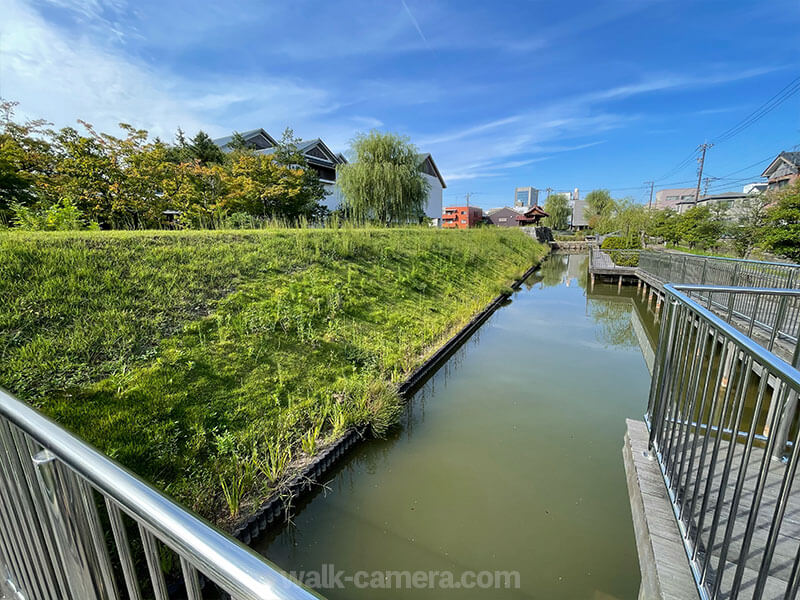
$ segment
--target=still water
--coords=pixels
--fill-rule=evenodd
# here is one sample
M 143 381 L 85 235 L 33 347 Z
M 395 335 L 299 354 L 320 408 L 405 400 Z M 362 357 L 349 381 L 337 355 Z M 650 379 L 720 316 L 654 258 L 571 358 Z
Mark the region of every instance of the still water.
M 586 256 L 554 255 L 417 394 L 407 409 L 403 425 L 385 440 L 370 441 L 356 449 L 331 476 L 326 488 L 295 510 L 291 524 L 254 544 L 259 551 L 287 571 L 341 570 L 351 575 L 359 571 L 452 571 L 457 582 L 465 571 L 519 571 L 518 589 L 360 589 L 349 583 L 342 589 L 320 589 L 327 598 L 451 598 L 635 599 L 640 579 L 621 453 L 625 417 L 641 418 L 646 406 L 650 378 L 640 344 L 653 343 L 656 333 L 652 312 L 636 297 L 635 288 L 597 284 L 591 292 L 586 285 Z

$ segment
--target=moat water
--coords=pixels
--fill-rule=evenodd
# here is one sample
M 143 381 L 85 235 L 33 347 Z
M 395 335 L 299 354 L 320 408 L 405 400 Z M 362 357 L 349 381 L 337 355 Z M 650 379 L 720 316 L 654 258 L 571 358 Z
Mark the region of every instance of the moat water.
M 254 544 L 257 550 L 284 569 L 298 574 L 323 573 L 319 592 L 327 598 L 520 598 L 609 600 L 637 598 L 640 578 L 621 452 L 626 418 L 643 418 L 650 381 L 645 358 L 658 333 L 652 309 L 636 296 L 636 288 L 599 284 L 588 290 L 585 255 L 553 255 L 414 397 L 407 407 L 403 423 L 384 440 L 374 440 L 357 447 L 310 500 L 296 507 L 290 523 Z M 417 583 L 396 575 L 385 581 L 386 589 L 375 589 L 374 572 L 427 572 Z M 518 572 L 518 579 L 496 576 L 495 572 Z M 452 587 L 446 587 L 450 577 L 431 572 L 452 573 Z M 492 579 L 490 590 L 480 588 Z

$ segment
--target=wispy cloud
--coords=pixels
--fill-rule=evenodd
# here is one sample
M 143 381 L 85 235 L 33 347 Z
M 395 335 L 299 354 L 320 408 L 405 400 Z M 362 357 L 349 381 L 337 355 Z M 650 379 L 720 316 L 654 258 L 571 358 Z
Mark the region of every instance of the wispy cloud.
M 427 45 L 428 41 L 419 24 L 417 20 L 411 11 L 407 4 L 405 0 L 401 0 L 402 5 L 409 18 L 414 26 L 423 42 Z

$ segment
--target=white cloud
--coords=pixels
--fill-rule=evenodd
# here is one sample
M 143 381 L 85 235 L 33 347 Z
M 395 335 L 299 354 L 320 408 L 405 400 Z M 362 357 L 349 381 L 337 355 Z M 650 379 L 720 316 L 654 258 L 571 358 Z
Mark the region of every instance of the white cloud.
M 340 106 L 325 89 L 296 80 L 276 77 L 199 79 L 177 76 L 164 69 L 158 69 L 124 55 L 114 48 L 99 45 L 86 36 L 68 33 L 47 21 L 32 7 L 18 0 L 3 0 L 4 19 L 0 27 L 0 96 L 12 100 L 20 100 L 19 115 L 25 117 L 44 117 L 58 126 L 75 125 L 77 118 L 83 118 L 102 130 L 114 131 L 119 122 L 127 122 L 170 140 L 179 125 L 188 133 L 203 128 L 214 136 L 259 126 L 280 131 L 287 125 L 320 120 Z M 75 9 L 88 18 L 96 18 L 102 9 L 98 2 L 86 0 Z

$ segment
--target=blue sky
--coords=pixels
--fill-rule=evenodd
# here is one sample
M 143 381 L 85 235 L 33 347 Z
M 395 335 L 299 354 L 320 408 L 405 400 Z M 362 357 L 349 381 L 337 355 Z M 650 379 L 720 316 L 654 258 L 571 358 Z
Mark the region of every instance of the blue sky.
M 432 153 L 446 180 L 445 204 L 459 203 L 471 191 L 473 203 L 487 208 L 511 203 L 516 185 L 565 190 L 610 187 L 615 195 L 646 200 L 644 181 L 692 186 L 696 165 L 689 157 L 698 143 L 713 141 L 800 75 L 800 1 L 740 2 L 627 1 L 601 2 L 440 2 L 431 0 L 195 2 L 103 0 L 0 0 L 0 97 L 21 101 L 20 115 L 45 117 L 59 126 L 74 124 L 79 117 L 112 132 L 119 121 L 133 123 L 169 140 L 178 126 L 191 133 L 202 127 L 214 136 L 261 126 L 277 136 L 288 125 L 302 138 L 321 137 L 335 150 L 345 152 L 354 133 L 374 128 L 407 134 L 421 150 Z M 720 178 L 710 190 L 741 189 L 741 179 L 755 180 L 769 157 L 800 144 L 800 97 L 799 93 L 747 129 L 709 150 L 706 173 Z

